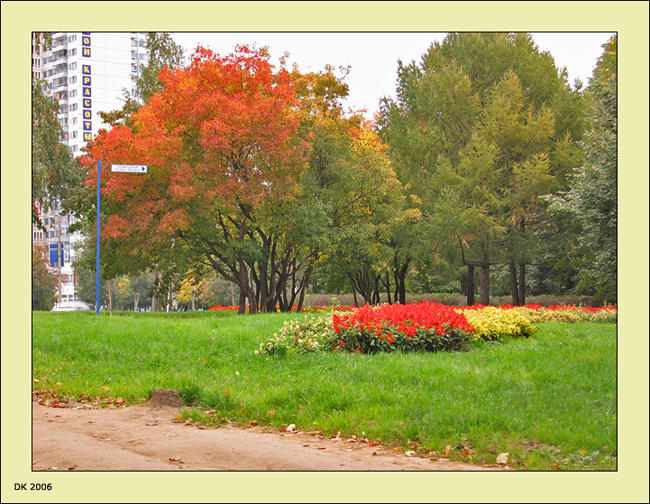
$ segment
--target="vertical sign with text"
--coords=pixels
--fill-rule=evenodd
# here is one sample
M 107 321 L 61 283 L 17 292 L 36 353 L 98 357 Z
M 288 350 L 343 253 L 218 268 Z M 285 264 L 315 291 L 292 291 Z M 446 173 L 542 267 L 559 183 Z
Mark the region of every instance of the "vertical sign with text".
M 87 142 L 92 140 L 92 71 L 90 61 L 86 62 L 82 62 L 82 110 L 83 140 Z M 91 59 L 91 34 L 88 32 L 82 32 L 82 57 Z

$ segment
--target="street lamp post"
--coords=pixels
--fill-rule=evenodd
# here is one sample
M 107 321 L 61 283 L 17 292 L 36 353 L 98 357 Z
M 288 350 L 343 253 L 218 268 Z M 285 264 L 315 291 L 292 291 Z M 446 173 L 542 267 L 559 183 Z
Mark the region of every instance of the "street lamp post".
M 101 161 L 97 160 L 97 201 L 96 205 L 97 209 L 97 225 L 96 248 L 96 315 L 99 315 L 100 307 L 100 220 L 101 204 L 100 199 Z

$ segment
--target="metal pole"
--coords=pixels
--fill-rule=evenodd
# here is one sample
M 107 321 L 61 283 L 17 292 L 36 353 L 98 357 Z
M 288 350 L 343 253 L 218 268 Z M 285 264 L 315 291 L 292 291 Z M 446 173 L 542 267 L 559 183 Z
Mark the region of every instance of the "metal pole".
M 99 315 L 100 307 L 100 183 L 101 163 L 99 160 L 97 163 L 97 201 L 96 205 L 97 209 L 97 226 L 96 249 L 96 315 Z

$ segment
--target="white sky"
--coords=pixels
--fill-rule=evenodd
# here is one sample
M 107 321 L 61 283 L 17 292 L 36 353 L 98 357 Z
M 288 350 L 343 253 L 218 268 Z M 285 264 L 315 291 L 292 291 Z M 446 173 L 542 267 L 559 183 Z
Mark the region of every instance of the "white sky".
M 442 41 L 445 33 L 232 33 L 172 33 L 174 41 L 183 47 L 188 57 L 199 44 L 223 55 L 230 53 L 237 44 L 268 46 L 273 63 L 287 51 L 290 55 L 287 64 L 297 63 L 301 71 L 322 71 L 327 63 L 335 67 L 350 66 L 350 72 L 346 80 L 349 86 L 349 97 L 343 105 L 354 109 L 367 109 L 369 118 L 378 110 L 380 99 L 385 96 L 394 96 L 398 60 L 408 63 L 414 60 L 418 62 L 434 40 Z M 571 85 L 577 77 L 586 85 L 598 58 L 602 53 L 602 45 L 606 43 L 613 33 L 581 33 L 533 33 L 533 38 L 541 51 L 550 51 L 558 68 L 566 67 Z

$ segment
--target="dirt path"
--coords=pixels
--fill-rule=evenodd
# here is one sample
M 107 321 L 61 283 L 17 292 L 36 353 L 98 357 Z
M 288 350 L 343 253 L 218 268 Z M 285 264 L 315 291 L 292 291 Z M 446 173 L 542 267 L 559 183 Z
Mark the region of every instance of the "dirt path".
M 355 439 L 334 439 L 313 433 L 267 431 L 260 427 L 245 428 L 232 426 L 217 428 L 201 428 L 196 425 L 174 422 L 179 412 L 178 408 L 145 404 L 125 408 L 93 409 L 77 403 L 56 407 L 42 405 L 35 401 L 33 405 L 33 470 L 84 471 L 384 471 L 477 471 L 504 470 L 500 467 L 486 467 L 456 463 L 443 458 L 435 460 L 411 456 Z

